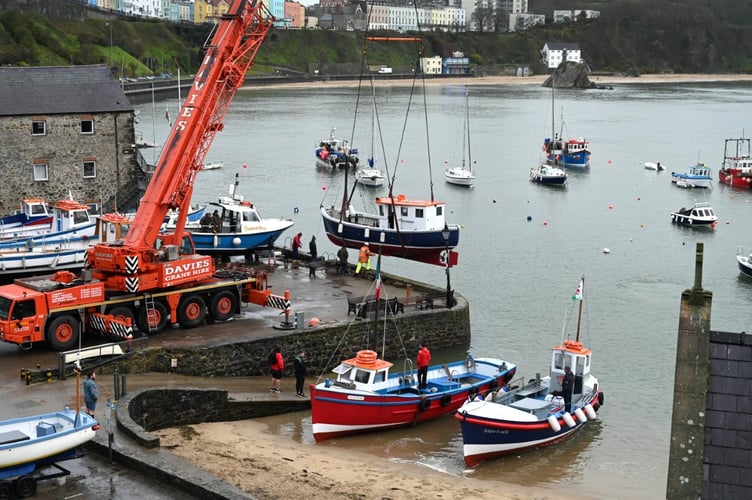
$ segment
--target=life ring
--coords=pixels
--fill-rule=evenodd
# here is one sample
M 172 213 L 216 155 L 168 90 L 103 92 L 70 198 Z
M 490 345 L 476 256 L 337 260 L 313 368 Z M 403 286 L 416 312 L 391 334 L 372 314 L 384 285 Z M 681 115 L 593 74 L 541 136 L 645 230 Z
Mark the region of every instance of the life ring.
M 489 388 L 491 389 L 495 389 L 498 385 L 498 380 L 495 378 L 493 378 L 489 383 Z
M 442 407 L 444 407 L 448 406 L 451 402 L 452 399 L 450 394 L 446 394 L 444 395 L 443 395 L 440 401 Z
M 424 399 L 421 399 L 418 405 L 419 412 L 420 411 L 427 411 L 431 404 L 431 400 L 427 398 L 422 398 Z

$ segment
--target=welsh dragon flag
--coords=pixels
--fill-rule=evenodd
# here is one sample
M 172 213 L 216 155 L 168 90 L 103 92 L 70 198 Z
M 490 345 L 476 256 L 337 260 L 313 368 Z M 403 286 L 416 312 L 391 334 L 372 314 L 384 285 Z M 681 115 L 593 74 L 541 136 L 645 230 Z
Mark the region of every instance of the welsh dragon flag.
M 574 301 L 578 301 L 583 299 L 583 292 L 582 294 L 583 286 L 583 281 L 581 280 L 579 284 L 572 297 L 573 302 Z
M 380 268 L 381 254 L 379 251 L 375 273 L 375 298 L 377 302 L 380 300 L 381 296 L 382 287 L 382 283 L 380 275 Z

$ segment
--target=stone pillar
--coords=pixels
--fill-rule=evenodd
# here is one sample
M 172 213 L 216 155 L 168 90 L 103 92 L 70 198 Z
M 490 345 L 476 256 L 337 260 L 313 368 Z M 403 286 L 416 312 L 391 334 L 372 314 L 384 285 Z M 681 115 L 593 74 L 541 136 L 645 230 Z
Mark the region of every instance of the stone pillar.
M 697 243 L 695 281 L 693 288 L 684 291 L 682 295 L 677 343 L 671 436 L 666 498 L 670 500 L 700 499 L 702 495 L 704 434 L 705 430 L 706 398 L 708 390 L 709 368 L 709 347 L 712 292 L 703 290 L 702 285 L 703 243 Z

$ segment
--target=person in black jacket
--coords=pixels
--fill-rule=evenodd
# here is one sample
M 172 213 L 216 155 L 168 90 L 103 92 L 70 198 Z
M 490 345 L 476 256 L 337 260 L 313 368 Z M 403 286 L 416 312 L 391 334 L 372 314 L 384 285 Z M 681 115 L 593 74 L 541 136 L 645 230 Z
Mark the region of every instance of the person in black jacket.
M 298 354 L 294 359 L 294 370 L 296 381 L 296 397 L 305 397 L 304 391 L 304 387 L 306 372 L 305 352 L 301 350 Z
M 311 237 L 309 244 L 310 263 L 309 266 L 309 276 L 315 279 L 315 268 L 317 264 L 317 258 L 318 260 L 317 251 L 317 247 L 315 235 Z
M 571 408 L 571 404 L 572 394 L 574 387 L 574 375 L 571 370 L 569 366 L 565 366 L 564 371 L 564 376 L 562 382 L 562 395 L 564 399 L 565 405 L 565 411 L 570 412 Z

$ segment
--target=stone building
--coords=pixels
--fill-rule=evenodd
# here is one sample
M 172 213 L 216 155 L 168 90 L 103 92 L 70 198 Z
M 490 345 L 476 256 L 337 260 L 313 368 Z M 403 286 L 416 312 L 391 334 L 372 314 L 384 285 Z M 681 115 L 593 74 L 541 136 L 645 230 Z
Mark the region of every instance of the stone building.
M 76 201 L 98 203 L 106 211 L 132 206 L 135 200 L 123 198 L 123 193 L 131 194 L 136 183 L 136 156 L 134 130 L 134 109 L 118 83 L 105 65 L 89 66 L 47 67 L 0 67 L 0 151 L 0 182 L 4 188 L 0 193 L 0 215 L 14 211 L 20 198 L 31 197 L 45 198 L 50 204 L 71 194 Z

